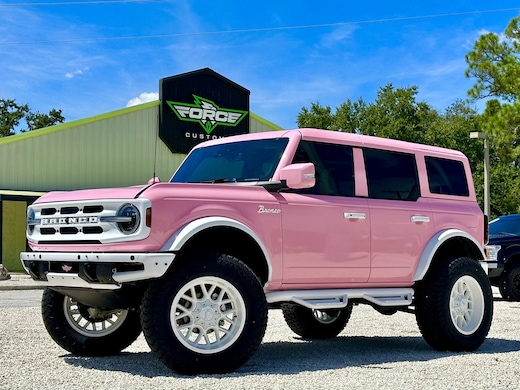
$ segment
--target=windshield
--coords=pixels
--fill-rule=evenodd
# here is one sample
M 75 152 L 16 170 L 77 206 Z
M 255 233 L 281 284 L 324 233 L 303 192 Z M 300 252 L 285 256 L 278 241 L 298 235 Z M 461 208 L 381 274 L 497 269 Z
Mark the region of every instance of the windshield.
M 489 223 L 489 235 L 520 235 L 520 218 L 501 218 L 499 217 Z
M 277 138 L 273 139 L 267 139 L 228 143 L 199 148 L 193 150 L 179 168 L 170 182 L 199 183 L 213 183 L 267 181 L 271 179 L 288 142 L 288 138 Z

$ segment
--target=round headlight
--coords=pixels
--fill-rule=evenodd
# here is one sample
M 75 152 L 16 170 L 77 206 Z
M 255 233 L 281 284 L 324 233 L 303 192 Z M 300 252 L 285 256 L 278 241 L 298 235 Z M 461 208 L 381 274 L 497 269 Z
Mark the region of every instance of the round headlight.
M 131 234 L 135 232 L 139 228 L 140 222 L 140 215 L 139 211 L 135 205 L 129 204 L 125 204 L 118 210 L 117 215 L 117 225 L 120 231 L 125 234 Z
M 34 232 L 35 224 L 35 213 L 33 209 L 28 209 L 27 212 L 27 230 L 28 234 L 32 234 Z

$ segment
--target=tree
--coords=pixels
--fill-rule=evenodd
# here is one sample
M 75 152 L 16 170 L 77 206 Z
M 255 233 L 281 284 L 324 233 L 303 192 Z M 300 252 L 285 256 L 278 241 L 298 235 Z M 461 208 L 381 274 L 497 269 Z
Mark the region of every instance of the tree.
M 51 109 L 49 114 L 33 113 L 31 112 L 27 113 L 26 118 L 25 117 L 28 127 L 29 131 L 54 125 L 59 123 L 63 123 L 65 119 L 62 115 L 62 110 Z
M 419 89 L 416 86 L 393 89 L 392 83 L 380 88 L 374 104 L 368 104 L 365 109 L 361 120 L 359 129 L 362 134 L 425 143 L 427 134 L 431 125 L 438 117 L 438 113 L 425 102 L 417 102 L 416 97 Z
M 519 100 L 520 92 L 520 16 L 511 20 L 509 24 L 502 35 L 491 32 L 481 36 L 474 45 L 474 49 L 465 56 L 468 67 L 465 73 L 466 77 L 472 77 L 476 79 L 474 86 L 468 91 L 469 96 L 478 99 L 492 97 L 499 97 L 509 101 Z
M 482 131 L 488 133 L 490 154 L 491 215 L 497 215 L 520 212 L 520 203 L 517 196 L 520 186 L 520 40 L 520 16 L 511 20 L 503 34 L 490 33 L 484 34 L 475 42 L 473 49 L 465 56 L 468 66 L 465 76 L 475 78 L 475 83 L 468 93 L 470 97 L 477 99 L 487 99 L 485 110 L 480 121 Z M 482 166 L 477 170 L 482 171 Z
M 22 132 L 35 130 L 41 128 L 51 126 L 65 121 L 61 110 L 51 109 L 48 114 L 43 114 L 36 112 L 32 112 L 27 104 L 19 105 L 15 100 L 9 99 L 0 99 L 0 137 L 14 135 L 18 129 Z M 20 128 L 22 125 L 22 121 L 25 121 L 27 128 Z
M 426 103 L 415 101 L 418 90 L 416 86 L 394 89 L 391 83 L 379 89 L 375 103 L 367 103 L 361 98 L 354 102 L 350 100 L 345 101 L 333 113 L 330 107 L 322 107 L 318 102 L 312 103 L 310 109 L 303 107 L 297 118 L 298 127 L 313 127 L 390 138 L 419 142 L 426 142 L 427 134 L 432 123 L 438 119 L 438 113 Z
M 19 126 L 20 122 L 25 116 L 29 111 L 28 105 L 20 105 L 15 102 L 15 100 L 5 99 L 0 99 L 0 137 L 8 136 L 14 134 L 14 129 Z
M 303 106 L 297 118 L 298 127 L 303 128 L 310 128 L 331 129 L 332 125 L 333 117 L 329 106 L 325 107 L 321 106 L 318 102 L 311 103 L 310 110 Z

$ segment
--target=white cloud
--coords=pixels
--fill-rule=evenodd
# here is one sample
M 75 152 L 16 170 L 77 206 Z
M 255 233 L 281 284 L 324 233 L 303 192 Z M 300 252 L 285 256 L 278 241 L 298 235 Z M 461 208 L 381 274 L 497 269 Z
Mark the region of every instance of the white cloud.
M 74 76 L 82 75 L 87 71 L 90 69 L 88 67 L 83 69 L 78 69 L 72 72 L 67 72 L 65 75 L 65 77 L 70 79 L 76 77 Z
M 331 32 L 323 36 L 321 40 L 321 44 L 328 47 L 332 47 L 338 44 L 348 44 L 354 33 L 358 28 L 357 26 L 347 25 L 349 26 L 343 26 L 336 28 Z
M 143 92 L 137 97 L 135 97 L 128 101 L 126 107 L 129 107 L 141 104 L 148 102 L 154 101 L 159 99 L 159 94 L 155 92 Z

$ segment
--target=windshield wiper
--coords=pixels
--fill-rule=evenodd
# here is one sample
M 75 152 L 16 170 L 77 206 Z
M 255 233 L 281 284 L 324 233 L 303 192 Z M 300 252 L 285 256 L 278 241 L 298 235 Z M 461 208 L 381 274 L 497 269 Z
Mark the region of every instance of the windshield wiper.
M 198 183 L 208 183 L 212 184 L 217 183 L 225 183 L 236 182 L 238 181 L 234 178 L 232 179 L 224 178 L 220 178 L 216 179 L 202 180 Z

